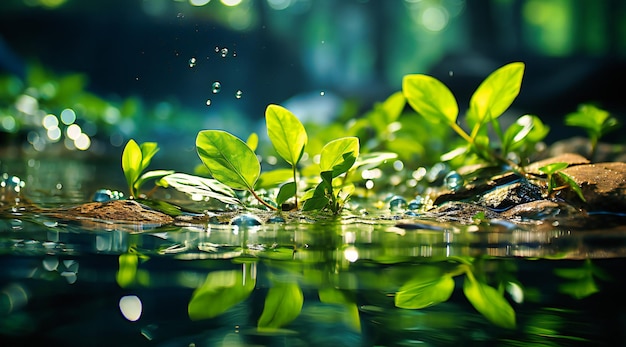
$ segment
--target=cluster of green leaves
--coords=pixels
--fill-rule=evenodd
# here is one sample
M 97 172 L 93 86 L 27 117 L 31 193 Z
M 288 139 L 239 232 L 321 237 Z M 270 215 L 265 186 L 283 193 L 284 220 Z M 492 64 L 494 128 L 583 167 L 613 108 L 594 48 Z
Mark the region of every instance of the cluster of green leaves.
M 454 277 L 464 275 L 463 292 L 468 300 L 476 310 L 492 323 L 499 326 L 512 329 L 516 327 L 516 315 L 513 308 L 503 294 L 503 287 L 495 288 L 491 286 L 484 280 L 475 275 L 475 266 L 468 259 L 461 259 L 461 263 L 450 269 L 435 265 L 421 265 L 416 268 L 412 278 L 405 282 L 396 293 L 394 300 L 397 307 L 408 309 L 423 309 L 447 301 L 453 293 L 455 286 Z
M 459 109 L 456 99 L 449 88 L 436 78 L 422 74 L 405 75 L 401 88 L 410 106 L 419 114 L 434 122 L 446 124 L 466 141 L 466 146 L 455 149 L 442 158 L 449 159 L 468 152 L 490 163 L 507 165 L 518 171 L 522 171 L 515 162 L 507 158 L 510 153 L 523 154 L 534 149 L 534 145 L 545 137 L 550 129 L 535 115 L 525 115 L 521 117 L 507 129 L 503 131 L 498 119 L 510 106 L 518 95 L 520 90 L 525 66 L 520 61 L 506 65 L 491 73 L 479 86 L 471 97 L 466 122 L 470 130 L 468 134 L 458 123 Z M 499 141 L 499 147 L 491 141 L 488 124 Z
M 255 188 L 261 176 L 261 165 L 253 149 L 245 142 L 230 133 L 220 130 L 201 130 L 196 139 L 196 147 L 199 156 L 213 178 L 233 189 L 247 191 L 263 205 L 273 210 L 291 198 L 295 199 L 297 208 L 299 182 L 297 165 L 302 157 L 308 138 L 303 125 L 290 111 L 279 105 L 269 105 L 266 110 L 266 121 L 268 136 L 279 156 L 291 166 L 291 178 L 280 183 L 280 188 L 276 196 L 274 206 L 258 195 Z M 322 148 L 319 165 L 321 182 L 302 195 L 303 210 L 321 210 L 328 209 L 337 214 L 349 196 L 353 188 L 339 177 L 345 175 L 354 165 L 359 155 L 359 140 L 355 137 L 345 137 L 331 141 Z
M 122 167 L 128 186 L 129 192 L 129 196 L 133 198 L 137 198 L 141 187 L 148 179 L 157 179 L 174 173 L 174 171 L 164 170 L 157 170 L 144 172 L 149 165 L 153 157 L 159 150 L 156 142 L 146 142 L 139 145 L 132 138 L 126 145 L 122 154 Z
M 611 116 L 609 112 L 590 104 L 581 104 L 577 111 L 566 115 L 565 122 L 566 125 L 580 127 L 586 131 L 590 139 L 591 144 L 590 159 L 594 156 L 599 139 L 609 132 L 617 129 L 620 125 L 617 119 Z

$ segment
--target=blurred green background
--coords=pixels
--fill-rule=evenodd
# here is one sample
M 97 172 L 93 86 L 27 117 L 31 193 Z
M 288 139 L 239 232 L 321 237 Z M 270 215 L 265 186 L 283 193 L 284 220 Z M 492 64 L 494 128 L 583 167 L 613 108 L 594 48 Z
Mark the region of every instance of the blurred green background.
M 202 129 L 225 129 L 245 139 L 251 131 L 263 132 L 265 106 L 275 102 L 288 108 L 305 122 L 324 124 L 340 117 L 357 117 L 401 87 L 402 76 L 411 73 L 428 73 L 440 79 L 455 93 L 462 109 L 467 106 L 471 93 L 490 72 L 511 61 L 522 61 L 528 64 L 521 94 L 513 106 L 516 116 L 529 112 L 538 115 L 553 128 L 549 140 L 580 134 L 580 130 L 563 127 L 563 117 L 584 102 L 594 102 L 618 116 L 625 110 L 621 86 L 626 71 L 626 2 L 618 0 L 489 0 L 479 1 L 445 0 L 126 0 L 79 1 L 75 0 L 3 0 L 0 4 L 0 141 L 5 155 L 81 152 L 118 155 L 127 140 L 158 141 L 172 168 L 188 169 L 188 159 L 197 159 L 194 147 L 196 133 Z M 618 132 L 612 140 L 622 138 Z

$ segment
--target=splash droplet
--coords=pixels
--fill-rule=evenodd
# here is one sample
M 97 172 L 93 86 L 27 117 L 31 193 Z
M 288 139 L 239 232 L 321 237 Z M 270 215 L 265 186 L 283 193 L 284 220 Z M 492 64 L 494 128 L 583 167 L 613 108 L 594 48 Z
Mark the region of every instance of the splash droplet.
M 210 106 L 212 102 L 211 99 L 207 99 L 206 102 L 206 106 Z
M 453 77 L 454 74 L 452 70 L 449 71 L 449 76 L 452 77 Z
M 220 52 L 220 49 L 217 45 L 215 48 L 215 52 L 218 53 Z
M 224 58 L 228 55 L 228 48 L 225 47 L 221 49 L 220 52 L 221 57 Z
M 190 58 L 188 64 L 189 62 L 189 67 L 192 68 L 196 66 L 197 62 L 196 58 L 195 57 L 191 57 L 193 58 Z
M 320 96 L 324 96 L 325 94 L 324 90 L 323 92 L 322 90 L 320 93 Z
M 237 90 L 235 94 L 235 96 L 237 99 L 241 99 L 243 92 L 241 90 Z
M 215 81 L 212 85 L 212 90 L 213 94 L 216 94 L 220 92 L 221 90 L 221 83 L 219 81 Z

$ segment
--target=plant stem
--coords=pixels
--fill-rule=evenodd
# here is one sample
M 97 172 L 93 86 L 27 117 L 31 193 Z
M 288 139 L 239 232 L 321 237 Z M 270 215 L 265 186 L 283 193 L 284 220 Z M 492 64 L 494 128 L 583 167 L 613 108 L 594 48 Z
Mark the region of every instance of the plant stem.
M 297 172 L 296 165 L 293 165 L 292 168 L 294 182 L 295 188 L 294 196 L 295 206 L 297 210 L 298 208 L 298 189 Z
M 249 192 L 263 205 L 270 209 L 275 211 L 279 209 L 271 205 L 266 202 L 260 197 L 256 194 L 254 190 L 250 189 L 249 188 Z

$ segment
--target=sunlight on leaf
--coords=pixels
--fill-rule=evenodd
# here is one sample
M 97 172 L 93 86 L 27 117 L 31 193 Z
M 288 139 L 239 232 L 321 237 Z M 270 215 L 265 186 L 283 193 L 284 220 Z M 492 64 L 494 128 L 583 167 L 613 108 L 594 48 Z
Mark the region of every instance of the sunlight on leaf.
M 320 155 L 320 165 L 321 171 L 333 171 L 333 178 L 344 172 L 342 172 L 335 174 L 334 168 L 348 161 L 352 160 L 351 167 L 359 154 L 359 140 L 355 137 L 346 137 L 344 138 L 336 139 L 326 144 L 323 148 Z M 348 154 L 353 154 L 350 160 L 350 156 L 343 156 Z
M 268 135 L 277 153 L 292 166 L 296 165 L 302 156 L 307 140 L 307 134 L 301 122 L 290 111 L 279 105 L 269 105 L 266 110 L 266 120 Z
M 470 108 L 472 113 L 482 122 L 498 117 L 504 113 L 510 106 L 518 95 L 520 91 L 525 65 L 520 62 L 515 62 L 504 66 L 491 73 L 479 86 L 473 94 L 470 101 Z
M 166 187 L 170 186 L 177 190 L 193 197 L 198 196 L 215 199 L 224 203 L 236 205 L 240 203 L 232 189 L 215 179 L 201 177 L 180 173 L 175 173 L 164 177 L 157 183 L 160 185 Z
M 198 153 L 202 161 L 210 171 L 212 176 L 219 181 L 235 189 L 252 191 L 255 184 L 260 174 L 260 164 L 255 154 L 242 140 L 227 132 L 219 130 L 205 130 L 198 133 L 196 141 L 196 145 Z
M 129 140 L 124 149 L 122 155 L 122 168 L 130 191 L 129 194 L 134 195 L 134 189 L 133 189 L 135 181 L 137 180 L 141 172 L 141 168 L 142 156 L 141 150 L 139 146 L 133 139 Z
M 415 111 L 431 121 L 437 122 L 442 121 L 446 123 L 455 123 L 458 116 L 458 105 L 454 96 L 447 86 L 435 78 L 430 76 L 418 74 L 404 76 L 402 84 L 402 89 L 407 101 Z
M 280 187 L 280 188 L 276 198 L 276 203 L 279 207 L 280 206 L 286 201 L 290 198 L 294 196 L 296 193 L 296 186 L 295 182 L 289 182 L 284 184 Z

